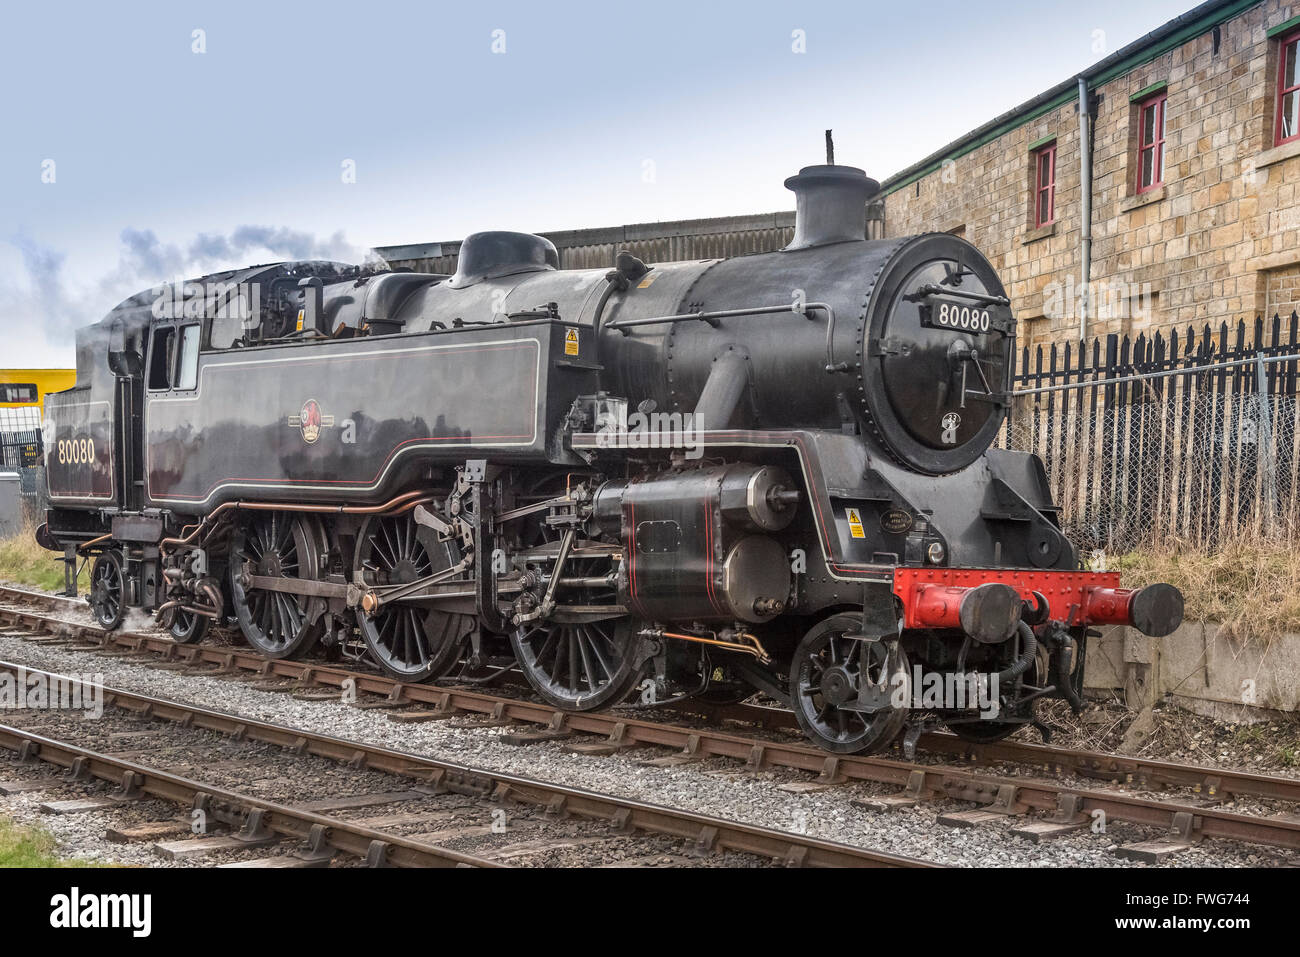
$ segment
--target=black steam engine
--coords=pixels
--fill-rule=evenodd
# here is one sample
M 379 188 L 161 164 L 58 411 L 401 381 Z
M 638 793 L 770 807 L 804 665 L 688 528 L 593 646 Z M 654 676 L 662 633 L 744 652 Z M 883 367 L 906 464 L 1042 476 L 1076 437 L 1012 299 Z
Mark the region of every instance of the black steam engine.
M 807 735 L 832 752 L 884 748 L 912 716 L 940 721 L 972 739 L 992 740 L 1034 720 L 1034 702 L 1047 695 L 1080 702 L 1085 644 L 1093 625 L 1119 622 L 1159 636 L 1179 625 L 1182 597 L 1168 585 L 1123 590 L 1116 574 L 1081 572 L 1035 456 L 991 447 L 1006 416 L 1015 322 L 995 270 L 971 244 L 945 233 L 866 242 L 864 205 L 879 186 L 855 168 L 809 167 L 786 182 L 798 195 L 797 234 L 784 251 L 720 260 L 647 265 L 622 252 L 612 270 L 560 271 L 555 246 L 536 235 L 489 231 L 465 239 L 454 277 L 301 262 L 251 268 L 139 294 L 78 335 L 78 386 L 46 400 L 50 512 L 39 539 L 74 564 L 93 559 L 90 603 L 104 628 L 116 627 L 129 606 L 157 613 L 178 641 L 196 641 L 210 622 L 235 620 L 249 643 L 271 657 L 300 656 L 320 642 L 333 654 L 370 660 L 402 680 L 486 680 L 517 667 L 541 697 L 563 709 L 594 709 L 633 697 L 643 707 L 694 696 L 720 703 L 762 694 L 793 709 Z

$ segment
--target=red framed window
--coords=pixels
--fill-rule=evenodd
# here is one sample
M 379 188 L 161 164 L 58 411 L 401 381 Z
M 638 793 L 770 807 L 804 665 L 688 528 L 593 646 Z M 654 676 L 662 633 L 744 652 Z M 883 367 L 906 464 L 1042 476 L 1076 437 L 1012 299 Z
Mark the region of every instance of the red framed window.
M 1165 150 L 1165 118 L 1167 95 L 1162 92 L 1139 103 L 1139 140 L 1137 194 L 1162 186 L 1164 182 Z
M 1035 172 L 1034 205 L 1034 219 L 1035 229 L 1055 222 L 1054 201 L 1055 197 L 1056 143 L 1054 142 L 1035 150 L 1032 154 Z
M 1300 51 L 1300 30 L 1283 38 L 1280 44 L 1278 90 L 1275 123 L 1275 144 L 1280 145 L 1300 138 L 1300 73 L 1297 62 Z

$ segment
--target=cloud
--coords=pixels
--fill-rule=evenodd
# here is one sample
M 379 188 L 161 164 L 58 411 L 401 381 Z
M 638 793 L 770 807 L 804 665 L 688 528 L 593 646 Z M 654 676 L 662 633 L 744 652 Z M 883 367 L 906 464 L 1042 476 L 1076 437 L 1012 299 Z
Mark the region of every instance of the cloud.
M 77 296 L 68 289 L 63 276 L 65 256 L 62 252 L 41 245 L 24 234 L 11 238 L 10 243 L 19 253 L 26 282 L 18 285 L 8 278 L 0 279 L 0 314 L 7 324 L 21 323 L 20 330 L 27 332 L 33 319 L 45 318 L 46 336 L 54 340 L 67 340 L 75 326 L 70 319 L 83 308 Z M 5 272 L 6 277 L 13 274 L 9 271 Z
M 57 302 L 63 295 L 61 273 L 65 256 L 61 252 L 40 245 L 25 236 L 18 236 L 12 242 L 21 254 L 34 296 L 40 301 L 49 304 Z
M 121 232 L 117 267 L 97 278 L 79 280 L 66 274 L 64 252 L 42 245 L 23 233 L 7 238 L 8 245 L 19 254 L 20 268 L 0 270 L 0 320 L 8 324 L 9 335 L 30 336 L 35 326 L 41 328 L 51 346 L 70 346 L 75 329 L 96 321 L 125 298 L 156 285 L 241 266 L 288 260 L 320 259 L 354 263 L 366 259 L 366 250 L 351 245 L 342 230 L 322 239 L 311 234 L 281 226 L 240 225 L 226 235 L 201 233 L 184 245 L 160 240 L 152 230 L 127 228 Z
M 187 262 L 177 246 L 161 244 L 152 230 L 138 230 L 127 228 L 121 234 L 122 248 L 119 265 L 115 275 L 124 277 L 156 277 L 160 280 L 164 277 L 172 277 L 184 272 Z
M 266 252 L 292 260 L 309 260 L 318 259 L 357 262 L 363 253 L 347 241 L 342 230 L 322 241 L 310 234 L 283 227 L 244 225 L 238 227 L 228 236 L 201 234 L 191 243 L 189 251 L 192 260 L 242 260 L 253 253 Z

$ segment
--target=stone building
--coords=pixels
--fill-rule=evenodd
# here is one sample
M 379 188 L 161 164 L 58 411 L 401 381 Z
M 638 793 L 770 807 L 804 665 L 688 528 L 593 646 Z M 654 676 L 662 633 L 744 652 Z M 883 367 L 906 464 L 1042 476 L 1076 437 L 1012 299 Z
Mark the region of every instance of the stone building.
M 1214 0 L 1204 3 L 882 182 L 882 196 L 870 209 L 868 235 L 897 236 L 926 231 L 958 232 L 981 249 L 999 270 L 1014 302 L 1021 345 L 1035 345 L 1112 333 L 1134 334 L 1281 313 L 1300 308 L 1300 115 L 1300 3 L 1264 0 Z M 566 268 L 609 266 L 618 247 L 649 260 L 708 258 L 779 249 L 790 240 L 793 213 L 772 214 L 591 229 L 551 234 Z M 379 249 L 392 264 L 437 272 L 453 272 L 457 242 Z M 1083 292 L 1084 200 L 1079 87 L 1086 95 L 1091 214 L 1089 300 Z

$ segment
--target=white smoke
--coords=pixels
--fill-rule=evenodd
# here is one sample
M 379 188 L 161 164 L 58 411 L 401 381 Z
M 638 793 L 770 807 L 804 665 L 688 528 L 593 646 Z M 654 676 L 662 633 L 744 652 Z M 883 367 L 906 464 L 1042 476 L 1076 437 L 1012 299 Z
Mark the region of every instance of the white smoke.
M 237 261 L 247 264 L 247 257 L 262 251 L 271 252 L 280 257 L 295 260 L 329 260 L 360 263 L 364 250 L 359 250 L 347 241 L 342 230 L 322 241 L 307 233 L 281 227 L 244 225 L 238 227 L 228 236 L 199 234 L 189 247 L 191 261 Z
M 368 251 L 350 244 L 341 230 L 324 239 L 286 227 L 241 225 L 226 235 L 201 233 L 185 245 L 161 241 L 152 230 L 123 229 L 117 266 L 100 277 L 85 278 L 68 275 L 64 252 L 41 244 L 24 234 L 8 237 L 7 244 L 18 253 L 18 268 L 0 270 L 0 313 L 9 341 L 42 338 L 49 347 L 65 348 L 72 343 L 75 329 L 96 321 L 125 298 L 156 285 L 232 268 L 288 260 L 330 260 L 348 263 L 363 262 Z

